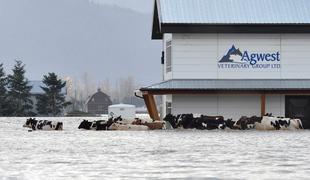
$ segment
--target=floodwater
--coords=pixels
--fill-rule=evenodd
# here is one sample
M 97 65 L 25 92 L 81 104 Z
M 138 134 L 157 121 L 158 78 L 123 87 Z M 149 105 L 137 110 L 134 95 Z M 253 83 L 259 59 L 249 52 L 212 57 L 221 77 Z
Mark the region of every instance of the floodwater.
M 0 118 L 0 179 L 29 179 L 33 180 L 40 179 L 310 179 L 310 131 L 306 130 L 292 131 L 272 131 L 266 132 L 260 131 L 214 130 L 216 131 L 182 130 L 148 131 L 141 132 L 127 131 L 86 131 L 77 129 L 81 118 L 69 118 L 63 119 L 64 125 L 64 131 L 59 132 L 53 131 L 38 131 L 28 132 L 26 128 L 21 128 L 26 118 Z

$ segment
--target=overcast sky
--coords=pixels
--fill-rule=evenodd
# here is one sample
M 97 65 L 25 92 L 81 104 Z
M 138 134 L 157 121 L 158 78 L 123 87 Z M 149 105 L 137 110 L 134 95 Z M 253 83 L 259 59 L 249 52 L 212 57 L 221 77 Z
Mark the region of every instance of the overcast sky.
M 137 11 L 145 13 L 151 13 L 153 9 L 154 0 L 90 0 L 90 1 L 101 4 L 111 4 L 127 8 Z
M 161 42 L 151 40 L 153 0 L 35 0 L 0 0 L 0 61 L 4 64 L 7 74 L 11 74 L 11 70 L 14 64 L 15 59 L 22 60 L 26 65 L 26 77 L 30 80 L 41 80 L 43 76 L 49 72 L 54 72 L 62 77 L 80 78 L 86 72 L 98 83 L 103 80 L 108 79 L 112 81 L 123 77 L 132 76 L 137 80 L 139 84 L 148 85 L 161 81 L 161 67 L 160 63 L 161 49 Z

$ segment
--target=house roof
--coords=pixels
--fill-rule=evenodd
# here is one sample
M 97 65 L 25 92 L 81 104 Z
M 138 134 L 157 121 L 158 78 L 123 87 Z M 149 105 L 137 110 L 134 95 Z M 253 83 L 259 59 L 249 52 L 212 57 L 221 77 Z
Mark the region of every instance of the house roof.
M 203 91 L 211 91 L 215 92 L 218 91 L 310 91 L 310 79 L 174 79 L 151 85 L 151 86 L 140 88 L 141 91 L 159 92 L 178 91 L 198 91 L 196 92 Z
M 269 33 L 278 32 L 284 32 L 288 33 L 293 32 L 310 32 L 308 29 L 310 25 L 310 0 L 155 0 L 153 24 L 153 30 L 152 39 L 161 39 L 163 33 L 221 33 L 232 32 L 230 33 L 247 32 L 251 33 L 258 32 L 265 32 Z
M 86 104 L 89 104 L 87 103 L 91 102 L 92 99 L 96 97 L 99 97 L 104 96 L 102 97 L 109 99 L 107 100 L 111 101 L 110 98 L 110 96 L 109 96 L 103 92 L 102 93 L 101 89 L 98 89 L 96 93 L 95 93 L 86 100 Z

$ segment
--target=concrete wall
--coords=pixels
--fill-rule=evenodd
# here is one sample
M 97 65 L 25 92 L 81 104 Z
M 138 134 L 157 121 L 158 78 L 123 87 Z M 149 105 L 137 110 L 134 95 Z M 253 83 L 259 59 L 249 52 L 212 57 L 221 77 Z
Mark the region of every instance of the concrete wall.
M 172 95 L 172 113 L 176 115 L 177 114 L 189 113 L 209 115 L 213 116 L 218 115 L 224 116 L 226 118 L 233 118 L 234 120 L 238 119 L 242 116 L 254 116 L 252 115 L 260 116 L 260 95 Z M 284 105 L 285 101 L 283 95 L 266 95 L 266 112 L 271 113 L 277 116 L 285 116 L 285 107 Z

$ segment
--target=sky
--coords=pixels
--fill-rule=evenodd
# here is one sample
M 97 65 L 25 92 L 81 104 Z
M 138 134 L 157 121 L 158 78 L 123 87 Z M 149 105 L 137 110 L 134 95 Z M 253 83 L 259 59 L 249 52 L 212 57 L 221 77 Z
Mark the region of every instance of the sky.
M 146 13 L 151 13 L 152 11 L 154 1 L 152 0 L 89 0 L 95 3 L 102 4 L 107 4 L 116 5 L 122 7 L 131 9 L 139 12 Z
M 3 63 L 7 74 L 11 74 L 11 70 L 14 65 L 15 59 L 23 61 L 26 65 L 26 77 L 30 80 L 41 80 L 43 76 L 49 72 L 54 72 L 62 77 L 69 77 L 73 79 L 82 78 L 85 73 L 98 84 L 102 81 L 108 79 L 112 82 L 120 78 L 124 78 L 131 76 L 135 78 L 137 83 L 143 86 L 159 82 L 161 79 L 161 66 L 160 62 L 161 50 L 161 42 L 151 40 L 153 0 L 141 0 L 40 0 L 14 0 L 0 1 L 0 62 Z

